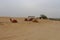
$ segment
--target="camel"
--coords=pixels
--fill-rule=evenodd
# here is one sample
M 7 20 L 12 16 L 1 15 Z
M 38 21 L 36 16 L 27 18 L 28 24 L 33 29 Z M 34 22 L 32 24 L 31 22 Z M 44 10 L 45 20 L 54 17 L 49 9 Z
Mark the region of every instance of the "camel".
M 17 20 L 9 18 L 11 19 L 9 20 L 13 23 L 17 23 Z
M 31 21 L 35 18 L 28 18 L 30 19 L 26 18 L 25 17 L 25 21 Z
M 37 19 L 35 19 L 32 21 L 38 23 Z
M 35 18 L 30 18 L 29 21 L 31 21 Z
M 28 21 L 26 17 L 25 20 L 26 21 Z
M 38 23 L 37 19 L 31 18 L 29 19 L 25 18 L 25 21 L 31 21 L 37 23 Z

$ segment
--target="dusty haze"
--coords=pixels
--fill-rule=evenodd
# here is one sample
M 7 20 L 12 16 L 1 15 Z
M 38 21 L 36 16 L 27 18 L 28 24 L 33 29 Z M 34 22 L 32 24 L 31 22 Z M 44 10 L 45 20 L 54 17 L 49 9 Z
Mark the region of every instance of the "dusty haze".
M 48 16 L 48 17 L 59 18 L 60 18 L 60 0 L 0 0 L 0 16 L 7 16 L 20 17 L 24 17 L 32 15 L 35 16 L 40 16 L 40 14 L 44 14 Z

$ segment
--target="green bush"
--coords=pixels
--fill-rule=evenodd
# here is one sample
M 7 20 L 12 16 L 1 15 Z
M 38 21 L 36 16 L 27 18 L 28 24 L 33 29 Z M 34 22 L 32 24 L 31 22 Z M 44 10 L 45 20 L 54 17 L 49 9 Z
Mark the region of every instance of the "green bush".
M 40 16 L 40 20 L 41 18 L 46 19 L 47 19 L 47 16 L 43 14 L 41 14 Z

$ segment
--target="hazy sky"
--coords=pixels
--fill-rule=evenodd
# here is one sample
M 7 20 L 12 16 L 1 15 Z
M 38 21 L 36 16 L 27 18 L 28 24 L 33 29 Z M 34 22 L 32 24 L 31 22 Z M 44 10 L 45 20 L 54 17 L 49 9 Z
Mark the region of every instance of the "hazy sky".
M 48 16 L 49 17 L 53 17 L 60 18 L 60 0 L 0 0 L 0 16 L 12 16 L 19 17 L 23 16 L 21 17 L 27 16 L 31 16 L 29 15 L 36 16 L 40 16 L 40 14 L 44 14 Z

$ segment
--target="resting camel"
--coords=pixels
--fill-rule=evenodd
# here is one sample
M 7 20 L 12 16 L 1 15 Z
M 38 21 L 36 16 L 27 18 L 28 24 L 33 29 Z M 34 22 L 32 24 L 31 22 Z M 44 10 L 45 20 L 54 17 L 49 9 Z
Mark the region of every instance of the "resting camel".
M 25 18 L 25 21 L 31 21 L 35 18 L 29 18 L 31 19 Z
M 38 23 L 37 19 L 35 19 L 32 21 Z
M 11 19 L 9 20 L 13 23 L 17 23 L 17 20 L 9 18 Z
M 28 21 L 26 17 L 24 21 Z
M 38 20 L 33 18 L 27 19 L 29 18 L 25 18 L 25 21 L 30 21 L 38 23 Z

